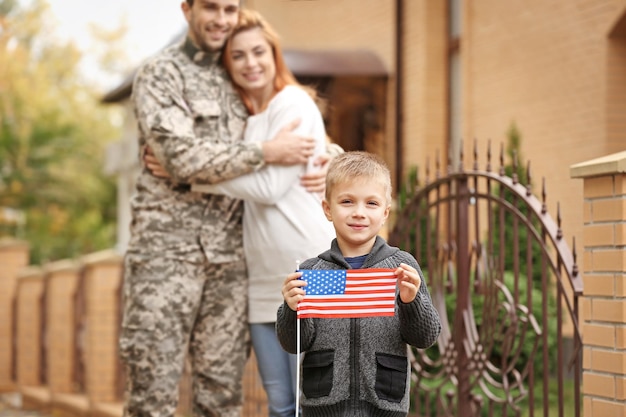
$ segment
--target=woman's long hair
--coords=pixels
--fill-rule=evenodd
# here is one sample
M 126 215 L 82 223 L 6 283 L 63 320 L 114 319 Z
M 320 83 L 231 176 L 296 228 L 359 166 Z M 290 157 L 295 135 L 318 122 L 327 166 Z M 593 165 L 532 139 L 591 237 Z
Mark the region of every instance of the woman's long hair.
M 229 74 L 232 72 L 232 62 L 231 58 L 232 40 L 239 33 L 256 28 L 260 28 L 265 38 L 272 49 L 276 70 L 274 82 L 274 89 L 276 93 L 281 91 L 287 85 L 296 85 L 302 88 L 315 98 L 315 93 L 313 89 L 301 85 L 286 65 L 283 54 L 278 35 L 268 22 L 257 12 L 249 9 L 241 8 L 239 12 L 239 18 L 238 22 L 225 45 L 222 57 L 223 64 Z M 252 113 L 252 108 L 251 101 L 247 93 L 239 86 L 233 83 L 249 113 Z

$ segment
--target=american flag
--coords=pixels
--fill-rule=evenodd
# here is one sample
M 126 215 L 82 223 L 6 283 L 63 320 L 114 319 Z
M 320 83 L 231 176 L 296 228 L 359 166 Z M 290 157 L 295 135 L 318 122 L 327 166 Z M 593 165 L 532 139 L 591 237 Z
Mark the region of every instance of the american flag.
M 395 312 L 396 275 L 394 269 L 352 269 L 348 270 L 304 270 L 301 279 L 307 282 L 305 298 L 298 303 L 297 318 L 351 318 L 381 316 L 393 316 Z

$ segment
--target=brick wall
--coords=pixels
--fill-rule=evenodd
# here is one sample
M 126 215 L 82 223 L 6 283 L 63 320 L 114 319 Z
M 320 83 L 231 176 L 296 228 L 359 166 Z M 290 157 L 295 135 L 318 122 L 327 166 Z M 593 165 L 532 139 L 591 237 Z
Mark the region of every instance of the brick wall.
M 583 355 L 583 373 L 584 417 L 598 417 L 626 415 L 626 189 L 626 152 L 622 152 L 575 165 L 571 169 L 571 177 L 583 179 L 584 200 L 583 204 L 584 222 L 583 232 L 584 254 L 583 278 L 585 295 L 581 303 L 581 318 L 584 348 Z
M 10 245 L 0 246 L 0 261 L 22 259 L 20 268 L 16 267 L 14 275 L 6 274 L 7 269 L 2 269 L 1 284 L 5 289 L 10 278 L 15 282 L 18 309 L 17 338 L 18 358 L 17 362 L 18 378 L 16 385 L 11 379 L 9 353 L 5 352 L 1 358 L 7 367 L 4 385 L 7 391 L 20 391 L 24 408 L 52 414 L 59 417 L 116 417 L 122 415 L 122 403 L 119 394 L 117 343 L 119 316 L 119 292 L 122 276 L 122 257 L 113 251 L 105 251 L 88 255 L 78 260 L 64 260 L 47 264 L 42 267 L 24 266 L 27 261 L 28 245 L 13 241 Z M 244 379 L 245 399 L 245 415 L 267 416 L 267 406 L 265 394 L 261 385 L 255 361 L 253 356 L 247 365 Z M 82 393 L 78 388 L 75 373 L 78 362 L 75 349 L 75 310 L 86 309 L 82 320 L 84 335 L 77 338 L 82 340 L 86 388 Z M 188 369 L 181 381 L 181 399 L 178 415 L 188 415 L 191 411 L 191 381 Z M 44 342 L 46 346 L 46 358 L 47 382 L 41 385 L 41 347 Z M 42 297 L 45 297 L 46 337 L 42 336 L 41 313 Z M 77 291 L 84 297 L 84 308 L 75 304 Z M 3 340 L 10 347 L 13 341 L 9 333 Z
M 12 379 L 13 359 L 13 339 L 12 335 L 13 327 L 13 299 L 16 286 L 18 272 L 29 263 L 29 248 L 27 243 L 20 241 L 9 239 L 2 239 L 0 242 L 0 315 L 3 319 L 0 322 L 0 392 L 11 391 L 14 389 L 14 382 Z

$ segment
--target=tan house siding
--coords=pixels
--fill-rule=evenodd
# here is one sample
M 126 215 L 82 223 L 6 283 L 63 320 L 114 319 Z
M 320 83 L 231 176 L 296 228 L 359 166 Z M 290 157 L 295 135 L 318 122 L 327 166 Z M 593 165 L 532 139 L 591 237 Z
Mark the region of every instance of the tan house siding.
M 395 0 L 324 0 L 302 1 L 267 0 L 247 0 L 246 5 L 262 13 L 279 33 L 284 47 L 308 49 L 330 49 L 367 48 L 377 53 L 389 70 L 394 67 L 395 54 L 394 50 Z

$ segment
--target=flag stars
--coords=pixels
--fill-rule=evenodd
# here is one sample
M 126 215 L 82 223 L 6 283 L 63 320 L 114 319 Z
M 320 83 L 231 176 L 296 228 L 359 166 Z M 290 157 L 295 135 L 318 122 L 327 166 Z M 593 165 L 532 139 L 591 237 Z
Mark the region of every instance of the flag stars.
M 345 292 L 346 280 L 346 271 L 342 270 L 316 270 L 314 271 L 307 271 L 310 273 L 304 278 L 307 282 L 306 293 L 309 295 L 325 295 L 342 294 Z

